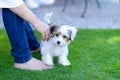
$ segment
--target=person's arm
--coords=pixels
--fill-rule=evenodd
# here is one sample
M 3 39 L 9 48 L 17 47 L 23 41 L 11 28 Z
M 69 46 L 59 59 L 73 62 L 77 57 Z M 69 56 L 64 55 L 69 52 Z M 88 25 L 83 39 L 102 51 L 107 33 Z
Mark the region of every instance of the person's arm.
M 34 28 L 38 30 L 42 35 L 42 37 L 44 40 L 48 40 L 50 35 L 50 27 L 46 24 L 38 19 L 30 9 L 26 7 L 26 6 L 23 2 L 23 4 L 17 7 L 13 8 L 9 8 L 10 10 L 25 20 L 32 24 Z

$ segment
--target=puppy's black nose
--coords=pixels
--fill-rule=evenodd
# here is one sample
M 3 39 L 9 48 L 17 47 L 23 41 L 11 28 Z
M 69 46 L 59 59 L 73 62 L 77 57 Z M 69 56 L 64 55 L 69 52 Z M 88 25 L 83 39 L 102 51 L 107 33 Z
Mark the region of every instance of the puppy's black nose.
M 57 44 L 60 44 L 62 42 L 58 41 L 57 40 Z

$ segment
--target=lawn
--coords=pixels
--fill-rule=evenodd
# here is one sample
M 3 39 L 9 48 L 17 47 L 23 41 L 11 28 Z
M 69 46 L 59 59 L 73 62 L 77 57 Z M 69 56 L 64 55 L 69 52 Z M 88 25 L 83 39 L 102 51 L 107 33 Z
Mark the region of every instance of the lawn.
M 120 80 L 120 30 L 78 30 L 78 32 L 76 37 L 74 41 L 70 44 L 69 49 L 69 60 L 70 60 L 72 64 L 69 66 L 65 67 L 57 63 L 57 58 L 54 59 L 55 66 L 53 69 L 45 71 L 31 71 L 16 69 L 13 66 L 13 58 L 10 54 L 11 47 L 6 33 L 5 30 L 0 30 L 0 80 Z M 37 55 L 37 53 L 33 55 L 33 56 L 39 59 L 40 59 L 40 54 L 38 53 Z M 38 40 L 40 40 L 39 32 L 35 31 L 36 37 L 37 35 Z

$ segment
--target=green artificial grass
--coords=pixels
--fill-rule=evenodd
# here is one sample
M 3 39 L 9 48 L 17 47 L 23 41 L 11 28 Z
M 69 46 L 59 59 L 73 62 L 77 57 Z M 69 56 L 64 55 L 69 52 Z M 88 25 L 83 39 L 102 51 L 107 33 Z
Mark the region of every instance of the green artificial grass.
M 75 39 L 69 46 L 69 59 L 72 64 L 71 65 L 66 67 L 61 65 L 57 63 L 57 58 L 54 59 L 55 67 L 52 69 L 44 71 L 31 71 L 16 69 L 13 66 L 13 58 L 10 53 L 11 47 L 6 33 L 5 30 L 0 30 L 0 80 L 120 80 L 120 30 L 78 30 L 77 35 Z M 37 54 L 33 54 L 33 56 L 39 59 L 41 58 L 40 54 L 39 53 Z M 40 40 L 40 34 L 36 31 L 35 30 L 36 37 L 37 35 L 38 40 Z

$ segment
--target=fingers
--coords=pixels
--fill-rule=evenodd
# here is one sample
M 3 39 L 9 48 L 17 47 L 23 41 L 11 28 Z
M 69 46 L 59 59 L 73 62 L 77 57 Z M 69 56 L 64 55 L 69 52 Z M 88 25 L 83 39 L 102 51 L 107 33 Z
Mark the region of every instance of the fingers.
M 43 41 L 48 41 L 50 38 L 50 31 L 48 30 L 46 31 L 42 34 L 42 37 Z
M 44 41 L 48 41 L 50 38 L 50 26 L 42 22 L 40 22 L 40 24 L 36 27 L 36 24 L 35 26 L 37 30 L 42 34 L 42 38 Z

